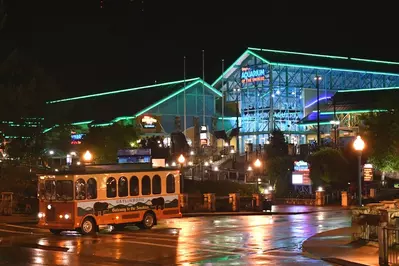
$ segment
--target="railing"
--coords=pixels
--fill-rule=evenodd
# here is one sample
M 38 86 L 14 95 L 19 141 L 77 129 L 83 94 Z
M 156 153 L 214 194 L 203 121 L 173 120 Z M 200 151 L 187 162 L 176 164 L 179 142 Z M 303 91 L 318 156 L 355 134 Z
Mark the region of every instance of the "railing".
M 295 205 L 307 205 L 314 206 L 316 201 L 315 199 L 309 198 L 286 198 L 282 199 L 276 199 L 276 202 L 280 204 Z
M 397 265 L 399 262 L 399 228 L 389 228 L 384 226 L 380 226 L 378 231 L 379 249 L 379 264 L 384 266 L 393 265 Z

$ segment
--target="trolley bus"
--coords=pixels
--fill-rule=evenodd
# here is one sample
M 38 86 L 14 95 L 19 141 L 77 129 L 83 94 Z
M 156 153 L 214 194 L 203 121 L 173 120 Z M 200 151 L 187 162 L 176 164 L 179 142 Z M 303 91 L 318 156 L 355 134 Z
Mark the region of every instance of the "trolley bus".
M 143 164 L 118 164 L 114 165 L 94 165 L 81 167 L 67 171 L 38 174 L 39 219 L 38 227 L 48 229 L 55 234 L 59 234 L 63 231 L 79 230 L 82 234 L 95 234 L 101 225 L 112 225 L 118 230 L 122 229 L 127 225 L 133 224 L 143 229 L 149 229 L 156 225 L 158 220 L 163 219 L 181 217 L 180 206 L 180 172 L 176 169 L 143 167 Z

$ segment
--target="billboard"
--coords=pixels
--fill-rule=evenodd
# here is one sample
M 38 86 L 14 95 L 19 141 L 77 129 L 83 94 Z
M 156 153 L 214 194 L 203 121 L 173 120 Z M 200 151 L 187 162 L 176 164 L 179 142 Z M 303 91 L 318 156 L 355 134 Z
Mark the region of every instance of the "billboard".
M 310 171 L 308 163 L 304 161 L 295 161 L 294 164 L 294 170 L 292 173 L 292 184 L 295 185 L 311 185 L 311 181 L 309 175 Z
M 243 67 L 241 69 L 241 81 L 242 85 L 244 85 L 248 83 L 259 82 L 264 81 L 267 79 L 266 76 L 267 71 L 263 68 Z

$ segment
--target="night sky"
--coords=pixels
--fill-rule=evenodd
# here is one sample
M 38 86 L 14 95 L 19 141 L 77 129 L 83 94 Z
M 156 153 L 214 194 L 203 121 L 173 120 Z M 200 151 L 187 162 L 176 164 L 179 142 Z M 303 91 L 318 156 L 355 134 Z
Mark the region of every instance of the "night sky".
M 33 1 L 5 0 L 8 15 L 5 28 L 0 33 L 0 61 L 13 49 L 18 48 L 32 55 L 48 74 L 54 76 L 65 94 L 69 96 L 116 89 L 183 79 L 183 56 L 186 56 L 187 77 L 202 76 L 202 49 L 205 49 L 205 79 L 211 83 L 221 72 L 221 59 L 224 58 L 226 69 L 248 46 L 255 47 L 368 58 L 395 61 L 399 61 L 394 31 L 397 23 L 394 19 L 386 18 L 377 22 L 341 14 L 330 15 L 305 9 L 304 13 L 294 8 L 277 15 L 283 9 L 272 5 L 262 8 L 251 8 L 242 4 L 247 1 L 240 1 L 233 8 L 217 3 L 221 6 L 206 5 L 201 1 L 188 1 L 192 6 L 178 6 L 175 1 L 151 0 L 103 0 L 103 9 L 99 0 L 61 1 L 42 1 Z M 280 11 L 271 13 L 270 9 Z

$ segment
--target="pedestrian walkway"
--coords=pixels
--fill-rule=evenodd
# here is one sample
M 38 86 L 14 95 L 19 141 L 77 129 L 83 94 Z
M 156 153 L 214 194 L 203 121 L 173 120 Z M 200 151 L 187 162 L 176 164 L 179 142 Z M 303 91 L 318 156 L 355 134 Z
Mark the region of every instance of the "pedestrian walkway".
M 355 231 L 355 229 L 351 227 L 345 227 L 317 234 L 311 237 L 304 242 L 302 248 L 305 255 L 317 259 L 322 259 L 338 265 L 371 265 L 369 266 L 379 265 L 378 256 L 378 248 L 377 246 L 360 242 L 352 242 L 352 235 Z
M 0 216 L 0 223 L 17 224 L 28 224 L 37 223 L 37 216 L 35 215 L 28 215 L 14 214 L 10 216 Z
M 289 205 L 277 205 L 273 206 L 271 211 L 261 212 L 250 211 L 230 212 L 203 212 L 183 213 L 183 217 L 187 217 L 210 216 L 228 216 L 249 215 L 288 215 L 305 214 L 319 212 L 325 212 L 338 211 L 345 210 L 346 208 L 338 206 L 311 206 Z

